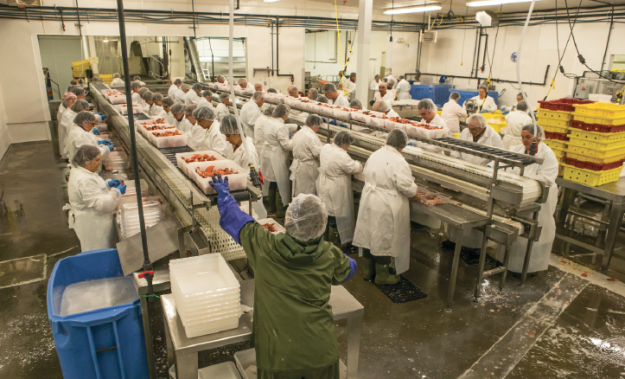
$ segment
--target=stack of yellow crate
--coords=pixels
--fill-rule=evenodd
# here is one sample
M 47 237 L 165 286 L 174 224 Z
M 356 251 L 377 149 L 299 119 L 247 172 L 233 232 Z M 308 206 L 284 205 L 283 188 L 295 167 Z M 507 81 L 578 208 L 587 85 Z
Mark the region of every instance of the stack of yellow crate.
M 505 117 L 500 110 L 498 110 L 492 113 L 481 113 L 486 118 L 488 125 L 492 127 L 496 133 L 501 133 L 507 126 L 505 119 Z
M 76 62 L 72 62 L 72 66 L 73 76 L 75 78 L 83 77 L 83 78 L 87 76 L 86 74 L 86 70 L 91 68 L 89 59 L 84 59 L 86 60 Z

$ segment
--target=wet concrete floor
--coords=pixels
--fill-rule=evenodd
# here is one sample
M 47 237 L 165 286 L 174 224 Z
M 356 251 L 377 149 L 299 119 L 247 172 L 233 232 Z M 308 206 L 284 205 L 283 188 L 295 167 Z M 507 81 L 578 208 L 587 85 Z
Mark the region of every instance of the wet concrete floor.
M 440 248 L 443 234 L 418 227 L 413 229 L 411 268 L 404 276 L 428 294 L 427 298 L 403 304 L 394 304 L 372 284 L 361 279 L 362 267 L 345 286 L 365 307 L 358 378 L 621 378 L 625 376 L 625 285 L 611 282 L 611 290 L 606 290 L 601 278 L 593 281 L 552 266 L 545 272 L 532 277 L 521 287 L 520 280 L 510 276 L 502 294 L 498 290 L 499 277 L 489 278 L 481 285 L 481 297 L 477 303 L 472 299 L 478 269 L 461 261 L 453 307 L 447 312 L 447 293 L 451 268 L 452 251 Z M 46 291 L 49 274 L 58 259 L 79 253 L 78 238 L 67 227 L 66 215 L 61 209 L 67 200 L 64 163 L 57 159 L 50 142 L 12 145 L 0 165 L 0 347 L 0 378 L 26 379 L 35 378 L 62 379 L 46 309 Z M 241 346 L 201 356 L 201 365 L 232 359 L 231 354 Z M 346 321 L 337 323 L 342 359 L 346 358 Z M 164 372 L 163 349 L 159 347 L 160 374 Z M 157 311 L 153 325 L 163 325 Z M 155 328 L 155 337 L 163 339 L 159 328 Z

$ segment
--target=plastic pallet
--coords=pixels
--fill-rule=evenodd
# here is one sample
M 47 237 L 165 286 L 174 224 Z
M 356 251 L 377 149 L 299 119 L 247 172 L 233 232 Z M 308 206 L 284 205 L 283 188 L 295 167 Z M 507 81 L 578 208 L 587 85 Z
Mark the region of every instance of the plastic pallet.
M 573 113 L 574 121 L 581 121 L 588 124 L 612 125 L 621 125 L 625 124 L 625 116 L 616 118 L 593 116 L 588 115 L 575 112 Z
M 563 165 L 564 169 L 564 173 L 563 175 L 564 179 L 590 186 L 599 186 L 604 184 L 618 181 L 622 170 L 623 166 L 614 169 L 603 171 L 595 171 L 577 168 L 573 166 Z
M 584 139 L 591 141 L 602 143 L 608 143 L 621 141 L 625 140 L 625 132 L 617 133 L 604 133 L 584 131 L 577 129 L 573 129 L 570 134 L 569 137 Z
M 559 111 L 574 112 L 574 105 L 579 104 L 589 104 L 594 103 L 594 101 L 563 98 L 563 99 L 554 100 L 548 101 L 538 101 L 541 109 L 545 109 L 550 110 Z
M 603 159 L 607 160 L 612 158 L 615 159 L 623 155 L 623 149 L 619 148 L 608 150 L 599 150 L 582 146 L 573 145 L 569 144 L 567 151 L 567 156 L 572 156 L 571 153 L 581 155 L 587 157 L 585 160 L 590 162 L 589 158 L 598 159 Z
M 565 157 L 566 153 L 566 149 L 562 149 L 553 147 L 550 146 L 551 150 L 554 152 L 555 156 L 559 159 Z
M 539 121 L 540 126 L 542 126 L 545 131 L 551 133 L 562 134 L 566 135 L 568 132 L 569 128 L 568 126 L 562 127 L 558 126 L 554 126 L 547 124 L 541 124 Z
M 605 171 L 617 168 L 623 165 L 624 160 L 622 159 L 615 162 L 603 164 L 599 164 L 591 162 L 582 161 L 568 157 L 564 157 L 565 163 L 578 168 L 591 170 L 596 171 Z
M 613 119 L 620 119 L 625 118 L 625 105 L 621 105 L 609 103 L 598 102 L 591 104 L 581 104 L 575 105 L 575 112 L 582 115 L 592 117 L 608 118 Z
M 611 125 L 593 124 L 589 124 L 581 121 L 577 121 L 573 120 L 571 123 L 571 127 L 582 130 L 587 131 L 597 132 L 604 133 L 614 133 L 625 132 L 625 125 Z
M 568 139 L 567 134 L 561 133 L 556 133 L 545 131 L 545 135 L 546 139 L 554 140 L 567 141 L 568 141 Z
M 540 116 L 537 120 L 538 124 L 543 127 L 552 127 L 563 128 L 568 129 L 571 125 L 571 124 L 570 120 L 551 118 L 540 118 Z

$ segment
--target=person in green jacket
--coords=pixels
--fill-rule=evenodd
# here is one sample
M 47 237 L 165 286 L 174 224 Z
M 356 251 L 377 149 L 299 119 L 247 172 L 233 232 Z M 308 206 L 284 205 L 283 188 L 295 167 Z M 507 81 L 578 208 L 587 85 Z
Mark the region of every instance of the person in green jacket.
M 287 233 L 274 235 L 240 209 L 237 202 L 229 193 L 228 177 L 214 176 L 211 184 L 218 192 L 218 208 L 221 216 L 220 225 L 236 242 L 242 245 L 255 275 L 254 323 L 253 328 L 259 379 L 339 379 L 339 353 L 332 309 L 329 302 L 332 285 L 339 285 L 350 279 L 356 271 L 356 262 L 331 243 L 324 240 L 322 236 L 325 230 L 328 216 L 323 202 L 317 196 L 301 194 L 292 201 L 286 212 L 285 225 Z

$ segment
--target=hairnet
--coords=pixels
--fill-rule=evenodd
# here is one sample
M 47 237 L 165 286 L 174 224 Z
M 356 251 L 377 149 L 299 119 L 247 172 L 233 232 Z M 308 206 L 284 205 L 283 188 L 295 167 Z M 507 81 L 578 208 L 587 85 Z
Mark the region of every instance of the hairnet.
M 281 118 L 288 115 L 290 111 L 290 109 L 287 105 L 283 104 L 279 104 L 274 110 L 272 114 L 272 117 L 277 118 Z
M 387 112 L 391 109 L 390 103 L 384 100 L 380 99 L 378 99 L 374 104 L 372 109 L 375 111 L 386 113 Z
M 239 85 L 243 83 L 247 83 L 247 80 L 244 78 L 242 78 L 238 80 Z
M 67 108 L 68 100 L 76 100 L 77 98 L 75 94 L 71 92 L 66 92 L 63 97 L 62 102 L 63 106 Z
M 460 98 L 460 94 L 457 92 L 452 92 L 450 96 L 450 99 L 457 100 Z
M 98 76 L 95 76 L 92 78 L 92 82 L 95 83 L 102 83 L 102 79 Z
M 322 89 L 324 93 L 329 92 L 335 92 L 337 91 L 336 86 L 332 83 L 326 83 L 322 88 Z
M 163 100 L 163 95 L 160 93 L 154 93 L 152 101 L 153 100 L 155 102 L 162 102 Z
M 186 84 L 181 84 L 183 85 L 179 88 L 184 91 L 185 90 L 190 90 L 191 88 L 191 86 L 190 85 L 185 83 Z
M 198 107 L 193 113 L 193 117 L 198 120 L 203 120 L 214 121 L 216 116 L 214 112 L 211 108 L 206 106 L 201 106 L 203 107 Z
M 134 76 L 133 79 L 135 81 L 140 81 L 141 77 L 139 76 Z
M 114 73 L 113 76 L 113 78 L 120 78 L 120 74 L 118 73 Z
M 224 80 L 225 80 L 224 76 L 220 75 L 218 75 L 217 80 L 223 79 Z
M 388 135 L 386 140 L 386 144 L 393 147 L 397 149 L 402 149 L 406 147 L 408 139 L 406 134 L 403 130 L 399 129 L 393 129 Z
M 391 71 L 387 71 L 385 74 L 386 78 L 387 77 L 390 75 L 392 75 L 392 72 Z
M 376 78 L 380 78 L 380 76 L 381 75 L 377 74 L 374 76 L 374 80 Z
M 397 77 L 399 78 L 398 79 L 402 80 L 402 79 L 406 78 L 402 75 L 401 75 Z
M 473 114 L 467 118 L 466 123 L 469 124 L 470 124 L 472 120 L 477 120 L 481 129 L 485 128 L 488 124 L 484 116 L 476 113 L 477 114 Z
M 521 101 L 516 105 L 517 110 L 522 111 L 527 111 L 528 109 L 528 105 L 526 101 Z
M 537 124 L 536 125 L 536 129 L 537 135 L 534 135 L 534 124 L 532 123 L 524 126 L 523 125 L 522 131 L 527 131 L 531 133 L 536 139 L 541 140 L 542 140 L 544 136 L 544 132 L 541 126 Z
M 525 94 L 525 97 L 527 97 L 527 93 L 520 92 L 515 96 L 519 96 L 523 97 Z
M 253 101 L 258 102 L 262 99 L 263 99 L 263 93 L 259 91 L 257 91 L 253 93 L 252 99 Z
M 212 91 L 208 90 L 204 90 L 201 95 L 203 97 L 208 97 L 212 98 L 213 94 Z
M 312 128 L 314 126 L 321 126 L 322 122 L 322 118 L 319 116 L 314 114 L 310 114 L 307 118 L 306 120 L 306 124 L 307 126 Z
M 293 85 L 292 87 L 291 85 L 291 90 L 295 92 L 298 92 L 299 91 L 297 87 Z
M 485 90 L 483 91 L 488 92 L 488 90 L 486 86 L 482 85 L 480 87 L 479 85 L 478 91 L 481 90 Z
M 71 91 L 73 93 L 77 96 L 81 96 L 84 95 L 85 92 L 83 88 L 77 87 L 73 87 Z
M 143 100 L 148 101 L 148 100 L 153 101 L 154 97 L 154 94 L 148 90 L 143 95 Z
M 92 123 L 96 121 L 96 119 L 92 112 L 86 111 L 82 111 L 78 113 L 74 119 L 74 124 L 75 124 L 82 127 L 85 123 Z
M 326 104 L 328 103 L 328 99 L 324 96 L 319 96 L 316 100 L 320 103 L 326 103 Z
M 162 100 L 162 104 L 168 106 L 173 106 L 175 102 L 173 98 L 168 97 Z
M 197 107 L 197 104 L 190 104 L 186 106 L 184 111 L 187 116 L 192 115 L 194 111 Z
M 315 88 L 311 88 L 309 91 L 312 97 L 312 100 L 316 100 L 318 97 L 318 90 Z
M 175 103 L 171 108 L 171 113 L 183 113 L 185 109 L 185 105 L 182 103 Z
M 316 195 L 301 194 L 294 198 L 286 211 L 285 222 L 285 227 L 288 235 L 295 239 L 303 242 L 315 239 L 319 237 L 325 232 L 328 215 L 325 205 Z
M 276 89 L 272 88 L 270 88 L 266 91 L 269 93 L 278 93 Z
M 275 108 L 273 107 L 269 107 L 265 109 L 264 114 L 266 116 L 272 116 L 273 112 Z
M 176 79 L 175 79 L 173 84 L 176 85 L 180 85 L 182 84 L 182 80 L 178 78 Z
M 225 135 L 240 134 L 239 130 L 237 126 L 237 122 L 235 116 L 233 115 L 226 115 L 221 119 L 220 124 L 220 129 L 221 133 Z
M 133 89 L 137 89 L 142 87 L 141 86 L 140 82 L 136 81 L 133 81 L 130 86 L 132 90 Z
M 149 89 L 146 87 L 141 87 L 139 91 L 138 92 L 143 98 L 143 94 L 146 94 L 144 93 L 149 92 Z
M 220 92 L 219 99 L 220 103 L 223 103 L 229 96 L 229 94 L 224 92 L 222 92 L 221 94 Z
M 199 91 L 203 89 L 203 85 L 201 83 L 197 83 L 192 86 L 192 90 L 197 91 Z
M 389 78 L 387 84 L 390 85 L 394 86 L 396 82 L 396 81 L 391 78 Z
M 78 113 L 84 110 L 89 110 L 89 106 L 90 108 L 88 101 L 84 100 L 80 99 L 82 100 L 78 100 L 72 105 L 71 110 L 75 112 L 76 113 Z
M 352 134 L 345 130 L 343 130 L 336 134 L 333 140 L 333 143 L 338 146 L 341 147 L 346 145 L 350 146 L 354 143 L 356 139 L 355 138 Z
M 74 86 L 78 85 L 78 82 L 75 80 L 71 80 L 70 83 L 70 85 Z
M 351 74 L 350 72 L 350 77 L 355 76 L 356 76 L 356 72 L 352 72 Z
M 72 159 L 72 163 L 76 166 L 80 167 L 84 167 L 84 165 L 92 161 L 96 158 L 101 154 L 101 150 L 97 146 L 93 145 L 88 145 L 89 144 L 80 146 Z
M 350 107 L 357 107 L 361 109 L 362 109 L 362 105 L 361 101 L 357 99 L 354 99 L 350 101 Z
M 437 110 L 436 106 L 432 100 L 430 99 L 423 99 L 421 100 L 420 100 L 417 106 L 418 110 L 425 110 L 428 112 L 434 112 Z

